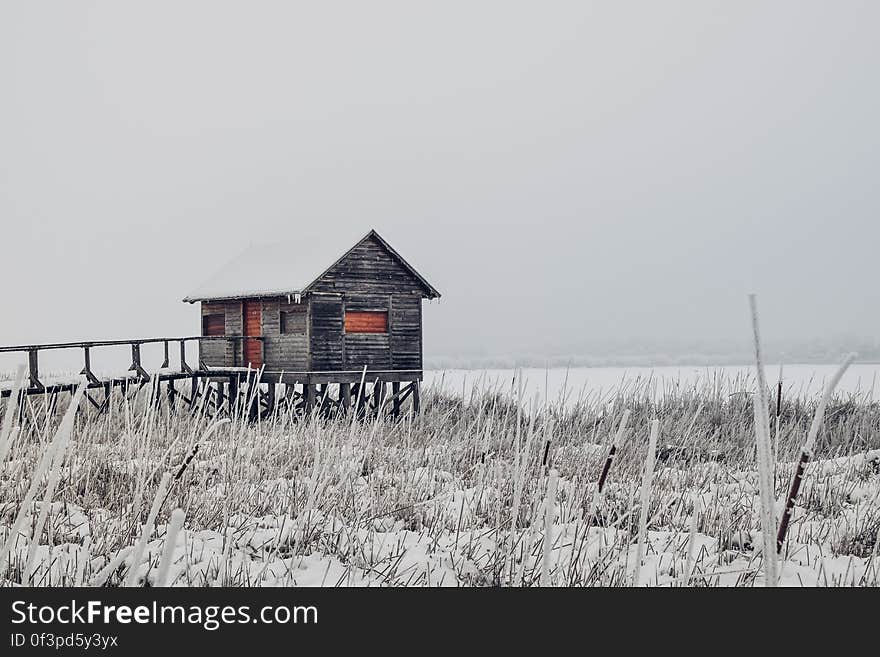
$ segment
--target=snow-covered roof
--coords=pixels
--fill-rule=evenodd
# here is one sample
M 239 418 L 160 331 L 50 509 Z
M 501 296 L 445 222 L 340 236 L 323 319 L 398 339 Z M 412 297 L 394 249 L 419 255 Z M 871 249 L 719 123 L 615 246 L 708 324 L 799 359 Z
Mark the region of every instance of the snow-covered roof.
M 439 293 L 373 230 L 372 230 L 343 252 L 338 240 L 329 239 L 309 241 L 308 243 L 276 243 L 250 246 L 238 256 L 227 263 L 195 290 L 182 300 L 191 303 L 199 301 L 293 295 L 307 292 L 309 287 L 353 249 L 369 238 L 375 238 L 408 270 L 423 284 L 429 298 L 440 297 Z

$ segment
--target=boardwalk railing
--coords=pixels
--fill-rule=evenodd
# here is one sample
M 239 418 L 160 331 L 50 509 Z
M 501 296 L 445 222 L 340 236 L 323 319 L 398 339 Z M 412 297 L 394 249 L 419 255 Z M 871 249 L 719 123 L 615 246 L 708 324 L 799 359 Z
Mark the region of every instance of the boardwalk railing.
M 149 382 L 164 384 L 166 394 L 172 405 L 179 392 L 175 387 L 175 381 L 191 379 L 190 397 L 186 400 L 193 408 L 199 398 L 205 398 L 215 411 L 233 412 L 240 400 L 250 398 L 252 389 L 257 389 L 257 414 L 271 412 L 275 405 L 277 392 L 292 407 L 308 414 L 314 406 L 324 410 L 356 408 L 361 414 L 367 406 L 377 413 L 388 406 L 391 415 L 396 417 L 404 401 L 412 395 L 412 409 L 418 413 L 420 405 L 419 385 L 423 370 L 388 370 L 372 369 L 317 371 L 277 371 L 258 368 L 208 365 L 200 358 L 197 366 L 191 366 L 186 357 L 186 344 L 223 341 L 233 344 L 234 361 L 245 357 L 247 341 L 260 342 L 261 362 L 265 362 L 265 338 L 261 336 L 187 336 L 118 340 L 88 341 L 0 347 L 0 354 L 27 353 L 28 381 L 21 391 L 24 396 L 45 393 L 55 398 L 59 392 L 73 392 L 85 377 L 88 389 L 104 389 L 104 398 L 100 403 L 86 392 L 85 396 L 101 413 L 107 408 L 113 389 L 120 386 L 124 395 L 133 383 L 139 389 Z M 82 349 L 83 368 L 78 375 L 61 379 L 40 377 L 40 352 Z M 131 364 L 126 373 L 112 375 L 96 374 L 92 368 L 92 349 L 128 346 L 131 352 Z M 142 361 L 141 346 L 163 344 L 164 358 L 160 367 L 148 372 Z M 179 366 L 171 367 L 170 359 L 173 344 L 179 349 Z M 0 398 L 9 398 L 14 390 L 4 383 L 0 388 Z M 335 400 L 331 395 L 330 384 L 338 394 Z
M 160 369 L 167 369 L 170 364 L 170 346 L 174 343 L 179 343 L 180 367 L 180 374 L 193 375 L 196 371 L 188 363 L 186 357 L 186 344 L 191 342 L 222 341 L 237 343 L 243 346 L 246 341 L 259 341 L 261 345 L 261 354 L 264 350 L 264 338 L 253 336 L 189 336 L 185 337 L 171 337 L 119 340 L 89 341 L 0 347 L 0 353 L 27 353 L 28 363 L 29 389 L 34 390 L 41 390 L 45 388 L 39 377 L 39 355 L 40 351 L 79 349 L 83 350 L 84 367 L 80 374 L 85 376 L 91 385 L 103 385 L 92 370 L 91 363 L 91 350 L 95 348 L 130 345 L 132 362 L 129 371 L 135 372 L 142 381 L 149 381 L 150 375 L 143 366 L 141 358 L 141 346 L 148 344 L 164 344 L 164 359 Z M 197 370 L 207 370 L 203 363 L 199 363 Z

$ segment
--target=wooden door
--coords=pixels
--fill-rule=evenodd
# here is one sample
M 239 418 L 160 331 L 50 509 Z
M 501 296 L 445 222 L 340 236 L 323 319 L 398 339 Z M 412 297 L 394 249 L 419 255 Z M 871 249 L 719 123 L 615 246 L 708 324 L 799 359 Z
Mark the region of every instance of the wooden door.
M 251 337 L 258 337 L 262 335 L 262 310 L 260 301 L 245 301 L 243 305 L 243 315 L 244 335 Z M 257 369 L 263 365 L 262 352 L 262 342 L 258 340 L 245 340 L 243 345 L 244 359 L 244 365 Z

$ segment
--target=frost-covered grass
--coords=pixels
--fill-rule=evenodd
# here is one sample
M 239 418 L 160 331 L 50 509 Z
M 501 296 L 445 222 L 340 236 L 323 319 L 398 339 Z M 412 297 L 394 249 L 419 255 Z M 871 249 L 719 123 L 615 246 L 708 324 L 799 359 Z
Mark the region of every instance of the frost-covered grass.
M 763 586 L 753 404 L 749 392 L 720 378 L 710 387 L 656 391 L 631 383 L 612 396 L 517 400 L 517 384 L 490 390 L 474 385 L 463 398 L 425 390 L 423 414 L 397 421 L 296 420 L 283 409 L 259 423 L 208 418 L 204 409 L 149 404 L 149 387 L 125 402 L 117 395 L 109 413 L 99 415 L 84 401 L 65 445 L 61 412 L 45 413 L 45 398 L 29 397 L 21 425 L 13 411 L 0 440 L 0 512 L 0 547 L 9 546 L 0 566 L 2 585 L 153 585 L 162 581 L 175 586 L 429 586 L 557 585 Z M 877 538 L 880 521 L 880 404 L 864 396 L 837 397 L 829 405 L 779 562 L 781 585 L 877 585 L 880 581 Z M 816 399 L 783 399 L 775 465 L 775 493 L 780 506 L 813 415 Z M 625 410 L 631 415 L 602 496 L 594 489 Z M 652 477 L 643 477 L 651 422 L 657 418 L 659 434 Z M 643 479 L 651 483 L 650 496 L 639 491 Z M 771 419 L 775 442 L 775 407 L 770 407 Z

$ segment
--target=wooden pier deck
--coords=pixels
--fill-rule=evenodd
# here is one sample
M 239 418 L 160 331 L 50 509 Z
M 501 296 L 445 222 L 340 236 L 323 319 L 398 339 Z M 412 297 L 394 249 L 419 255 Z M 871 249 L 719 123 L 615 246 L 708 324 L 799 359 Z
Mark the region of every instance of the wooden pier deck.
M 410 400 L 410 410 L 417 413 L 420 409 L 420 383 L 423 377 L 422 370 L 383 370 L 305 371 L 294 372 L 258 370 L 243 367 L 227 368 L 210 367 L 201 362 L 194 364 L 187 361 L 187 346 L 212 341 L 232 342 L 242 349 L 247 341 L 257 341 L 263 349 L 263 338 L 246 336 L 189 336 L 136 339 L 39 344 L 0 347 L 0 354 L 20 354 L 27 363 L 25 379 L 18 393 L 22 398 L 33 395 L 46 395 L 54 403 L 59 394 L 72 394 L 82 383 L 86 385 L 85 397 L 99 413 L 105 412 L 116 389 L 123 393 L 152 384 L 158 393 L 157 400 L 164 398 L 176 409 L 181 403 L 193 409 L 205 403 L 213 414 L 231 414 L 245 408 L 251 417 L 263 417 L 281 405 L 298 415 L 327 414 L 354 411 L 363 415 L 383 413 L 398 417 L 405 401 Z M 83 367 L 77 376 L 45 377 L 40 374 L 40 353 L 59 350 L 81 350 Z M 113 374 L 97 374 L 92 367 L 93 351 L 110 347 L 129 347 L 132 361 L 127 371 Z M 161 345 L 164 357 L 158 368 L 150 369 L 143 363 L 142 350 L 143 345 Z M 0 399 L 9 398 L 15 391 L 15 381 L 2 381 L 0 385 Z M 173 366 L 171 354 L 176 352 L 176 362 Z

